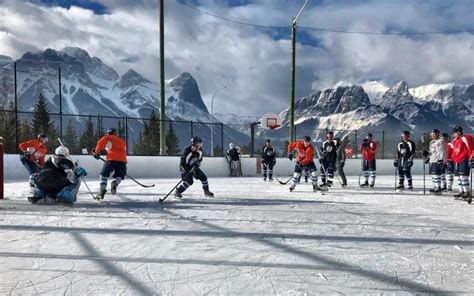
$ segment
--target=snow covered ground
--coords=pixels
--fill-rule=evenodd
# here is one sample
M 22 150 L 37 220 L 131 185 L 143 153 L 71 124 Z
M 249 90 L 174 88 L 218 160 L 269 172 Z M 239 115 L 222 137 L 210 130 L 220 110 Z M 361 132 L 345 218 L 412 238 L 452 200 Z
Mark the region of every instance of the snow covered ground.
M 423 195 L 422 191 L 393 193 L 393 176 L 377 178 L 378 189 L 364 190 L 356 188 L 356 180 L 350 179 L 350 188 L 342 189 L 338 186 L 325 195 L 311 192 L 311 185 L 300 184 L 294 193 L 276 182 L 264 183 L 258 178 L 210 178 L 211 189 L 217 196 L 213 199 L 203 197 L 199 182 L 192 186 L 181 201 L 170 199 L 161 204 L 156 200 L 172 188 L 177 179 L 143 180 L 158 185 L 150 189 L 140 188 L 127 179 L 116 196 L 106 196 L 107 202 L 100 204 L 93 201 L 83 186 L 75 207 L 30 205 L 21 194 L 27 182 L 9 182 L 5 183 L 7 199 L 0 202 L 0 295 L 38 294 L 67 295 L 127 295 L 150 294 L 181 295 L 251 295 L 260 294 L 299 295 L 323 293 L 378 294 L 410 294 L 418 292 L 429 294 L 474 294 L 474 252 L 473 207 L 464 202 L 453 200 L 452 195 L 436 196 Z M 89 178 L 88 183 L 95 192 L 98 188 L 98 182 Z M 419 188 L 422 183 L 419 176 L 415 185 Z

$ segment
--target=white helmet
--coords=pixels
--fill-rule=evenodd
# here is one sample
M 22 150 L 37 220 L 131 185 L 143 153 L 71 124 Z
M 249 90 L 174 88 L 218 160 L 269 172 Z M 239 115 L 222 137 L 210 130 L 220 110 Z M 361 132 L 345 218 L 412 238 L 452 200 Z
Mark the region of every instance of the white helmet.
M 69 151 L 67 147 L 63 146 L 60 146 L 55 149 L 55 155 L 61 155 L 65 157 L 68 157 L 69 155 Z
M 229 143 L 229 148 L 231 149 L 235 147 L 236 146 L 232 143 Z

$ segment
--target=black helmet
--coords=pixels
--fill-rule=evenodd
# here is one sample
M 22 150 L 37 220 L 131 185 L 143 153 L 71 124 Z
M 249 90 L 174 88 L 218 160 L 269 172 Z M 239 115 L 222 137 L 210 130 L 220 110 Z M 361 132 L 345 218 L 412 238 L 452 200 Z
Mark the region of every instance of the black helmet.
M 403 131 L 402 135 L 409 136 L 410 136 L 410 132 L 406 130 L 404 131 Z
M 366 137 L 371 137 L 372 139 L 373 135 L 372 133 L 371 133 L 367 133 Z
M 304 136 L 303 139 L 304 142 L 310 142 L 311 140 L 309 136 Z
M 47 138 L 48 136 L 44 133 L 39 133 L 37 137 L 39 138 L 37 139 Z
M 334 135 L 333 131 L 329 131 L 328 130 L 327 135 Z
M 434 129 L 433 128 L 432 133 L 439 135 L 440 134 L 440 130 L 436 129 Z
M 460 126 L 455 126 L 453 129 L 453 133 L 461 133 L 462 135 L 463 131 L 463 128 Z
M 201 138 L 196 136 L 197 137 L 193 137 L 191 140 L 192 144 L 197 145 L 197 144 L 201 144 L 202 143 L 202 139 Z
M 264 142 L 269 143 L 272 141 L 270 139 L 265 139 L 267 140 Z
M 115 128 L 112 127 L 108 129 L 107 132 L 108 135 L 116 135 L 116 133 L 117 133 Z

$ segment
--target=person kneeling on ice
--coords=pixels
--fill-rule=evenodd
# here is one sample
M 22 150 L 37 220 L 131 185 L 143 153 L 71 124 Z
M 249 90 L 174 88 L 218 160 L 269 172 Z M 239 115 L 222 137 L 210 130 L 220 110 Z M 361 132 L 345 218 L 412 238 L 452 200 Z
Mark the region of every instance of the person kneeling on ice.
M 37 137 L 37 139 L 30 140 L 19 144 L 19 148 L 23 154 L 20 158 L 20 160 L 29 173 L 29 177 L 30 187 L 35 187 L 34 180 L 37 174 L 43 167 L 45 162 L 45 158 L 47 151 L 46 143 L 48 142 L 48 138 L 46 134 L 40 133 Z
M 182 177 L 182 181 L 181 185 L 177 188 L 174 194 L 175 198 L 182 198 L 182 193 L 193 184 L 193 177 L 201 181 L 203 190 L 205 195 L 209 197 L 214 197 L 214 195 L 209 189 L 207 177 L 204 173 L 200 168 L 203 157 L 201 149 L 202 145 L 202 140 L 198 137 L 193 137 L 191 140 L 192 144 L 186 148 L 184 150 L 180 160 L 180 172 Z
M 28 198 L 31 203 L 36 203 L 41 200 L 46 200 L 48 198 L 55 202 L 69 204 L 73 205 L 77 198 L 77 193 L 80 186 L 80 177 L 87 175 L 85 168 L 75 166 L 69 155 L 69 150 L 64 146 L 60 146 L 55 149 L 55 154 L 48 158 L 44 165 L 44 168 L 37 175 L 35 179 L 35 187 L 33 190 L 33 196 Z
M 125 177 L 127 172 L 127 159 L 126 142 L 116 135 L 116 128 L 109 128 L 106 135 L 100 138 L 92 152 L 94 158 L 100 159 L 100 152 L 105 150 L 107 154 L 103 167 L 100 173 L 100 193 L 96 196 L 96 200 L 103 200 L 106 193 L 107 183 L 109 177 L 113 170 L 113 177 L 114 179 L 111 183 L 111 193 L 115 195 L 118 186 Z
M 293 160 L 293 152 L 296 148 L 298 154 L 292 180 L 292 184 L 289 189 L 290 191 L 294 190 L 297 183 L 299 183 L 301 176 L 302 172 L 306 167 L 310 172 L 310 177 L 312 181 L 313 187 L 313 191 L 323 191 L 317 184 L 318 178 L 317 174 L 317 170 L 313 160 L 314 154 L 314 148 L 310 141 L 310 136 L 305 136 L 303 142 L 299 141 L 293 142 L 288 145 L 288 156 L 290 160 Z

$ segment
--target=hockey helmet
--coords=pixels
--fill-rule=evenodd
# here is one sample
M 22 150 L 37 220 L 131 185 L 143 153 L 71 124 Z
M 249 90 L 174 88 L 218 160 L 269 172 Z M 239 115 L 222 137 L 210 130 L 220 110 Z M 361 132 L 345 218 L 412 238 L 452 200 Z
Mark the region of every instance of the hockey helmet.
M 63 146 L 60 146 L 55 149 L 55 155 L 67 157 L 69 156 L 69 149 L 67 147 Z
M 436 129 L 433 129 L 431 133 L 438 135 L 440 134 L 440 130 Z
M 191 143 L 194 145 L 202 144 L 202 140 L 201 138 L 196 136 L 197 137 L 193 137 L 191 140 Z
M 308 136 L 304 136 L 303 139 L 304 142 L 310 142 L 311 140 L 312 139 Z
M 116 135 L 117 133 L 116 129 L 112 127 L 108 129 L 107 132 L 108 135 Z
M 372 138 L 373 136 L 373 134 L 371 133 L 367 133 L 366 137 L 368 138 Z
M 463 128 L 460 126 L 455 126 L 453 129 L 453 133 L 458 133 L 462 134 L 463 132 Z
M 406 136 L 410 136 L 410 132 L 406 130 L 402 132 L 402 137 L 403 135 Z
M 48 136 L 44 133 L 39 133 L 37 137 L 38 137 L 38 139 L 48 138 Z
M 229 149 L 233 149 L 235 146 L 233 143 L 229 143 Z
M 270 139 L 266 139 L 265 143 L 266 142 L 267 143 L 271 143 L 271 140 Z

